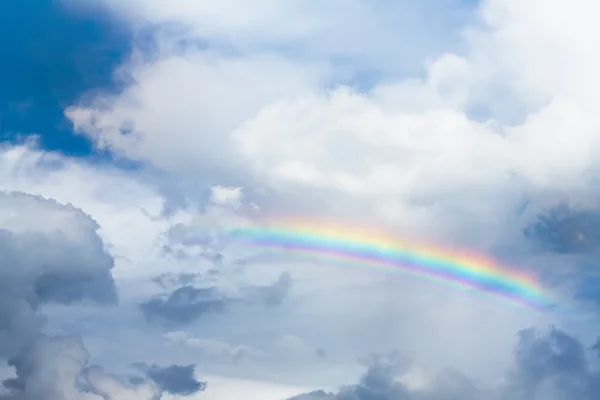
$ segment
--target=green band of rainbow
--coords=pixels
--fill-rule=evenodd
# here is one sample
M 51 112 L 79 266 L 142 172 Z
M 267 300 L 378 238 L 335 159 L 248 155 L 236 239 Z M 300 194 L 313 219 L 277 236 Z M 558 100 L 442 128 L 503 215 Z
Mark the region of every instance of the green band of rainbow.
M 417 245 L 406 241 L 394 240 L 380 233 L 348 227 L 341 227 L 296 220 L 279 222 L 263 225 L 236 228 L 228 233 L 230 237 L 258 247 L 289 251 L 306 256 L 356 262 L 362 265 L 379 268 L 387 272 L 411 272 L 453 282 L 504 297 L 537 310 L 547 310 L 553 304 L 544 294 L 543 288 L 536 281 L 512 268 L 503 267 L 483 256 L 434 246 Z

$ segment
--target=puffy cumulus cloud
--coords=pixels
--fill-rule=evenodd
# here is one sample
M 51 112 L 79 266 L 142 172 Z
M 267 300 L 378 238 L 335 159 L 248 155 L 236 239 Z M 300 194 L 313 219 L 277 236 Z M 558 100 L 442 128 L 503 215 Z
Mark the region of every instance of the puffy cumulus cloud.
M 90 356 L 80 339 L 75 337 L 52 337 L 44 335 L 33 342 L 17 357 L 10 360 L 10 364 L 15 367 L 17 378 L 4 380 L 4 386 L 10 390 L 10 394 L 0 396 L 4 400 L 37 400 L 41 399 L 58 400 L 121 400 L 140 399 L 157 400 L 161 399 L 161 393 L 153 382 L 149 380 L 139 380 L 135 383 L 128 382 L 124 377 L 106 374 L 99 367 L 88 367 Z
M 260 362 L 238 362 L 235 374 L 299 385 L 335 385 L 353 381 L 355 355 L 392 348 L 415 354 L 413 365 L 400 358 L 372 361 L 362 382 L 331 396 L 393 395 L 400 398 L 482 397 L 480 380 L 494 381 L 513 365 L 500 389 L 492 388 L 492 394 L 506 399 L 564 397 L 558 387 L 569 388 L 575 397 L 591 397 L 596 371 L 580 363 L 577 347 L 555 331 L 546 336 L 520 337 L 517 362 L 511 358 L 515 332 L 527 326 L 570 326 L 581 337 L 598 337 L 593 327 L 579 325 L 580 305 L 570 289 L 563 294 L 573 312 L 546 315 L 502 304 L 495 296 L 402 274 L 384 275 L 371 270 L 289 257 L 288 253 L 259 252 L 230 242 L 226 234 L 233 226 L 292 214 L 308 220 L 342 220 L 352 227 L 368 224 L 383 227 L 394 234 L 481 251 L 523 268 L 537 268 L 548 286 L 580 286 L 582 262 L 594 245 L 571 241 L 567 255 L 556 256 L 557 243 L 580 233 L 594 242 L 593 230 L 581 222 L 597 212 L 598 91 L 596 85 L 596 6 L 589 1 L 483 0 L 462 33 L 459 51 L 451 46 L 410 56 L 400 46 L 415 40 L 390 27 L 388 16 L 407 9 L 402 1 L 384 10 L 377 1 L 326 5 L 261 2 L 251 9 L 232 1 L 213 5 L 176 1 L 166 9 L 157 2 L 108 2 L 139 24 L 149 20 L 155 45 L 149 54 L 142 44 L 119 71 L 133 79 L 121 94 L 94 94 L 65 111 L 77 130 L 110 151 L 200 182 L 203 192 L 191 190 L 195 211 L 180 214 L 153 192 L 122 177 L 102 180 L 104 186 L 89 185 L 79 171 L 74 187 L 88 190 L 61 192 L 44 183 L 48 177 L 67 185 L 54 171 L 14 177 L 34 155 L 6 151 L 1 160 L 11 167 L 6 186 L 30 186 L 82 208 L 100 222 L 102 233 L 129 262 L 118 259 L 115 274 L 138 315 L 140 301 L 148 314 L 187 325 L 191 338 L 211 338 L 219 343 L 196 343 L 199 353 L 212 346 L 235 359 L 239 345 L 273 354 L 275 347 L 300 348 L 299 340 L 326 352 L 318 361 L 262 357 Z M 393 61 L 413 58 L 423 73 L 409 76 Z M 137 277 L 152 279 L 160 275 L 163 292 L 158 295 Z M 65 295 L 34 294 L 39 298 L 62 302 L 80 295 L 76 290 Z M 137 327 L 121 318 L 127 329 L 163 334 L 164 326 Z M 367 65 L 386 65 L 369 78 L 363 74 Z M 531 252 L 532 237 L 551 254 Z M 99 190 L 114 184 L 127 194 Z M 449 366 L 470 378 L 454 373 L 436 374 Z M 173 204 L 189 204 L 188 198 L 173 196 Z M 22 313 L 24 326 L 39 320 Z M 560 369 L 563 358 L 574 370 Z M 562 206 L 570 212 L 555 214 Z
M 158 400 L 162 398 L 162 394 L 156 384 L 150 380 L 144 380 L 139 378 L 133 379 L 121 376 L 108 374 L 98 367 L 92 367 L 84 370 L 82 375 L 84 380 L 81 384 L 82 388 L 98 396 L 104 400 L 120 400 L 139 399 Z
M 2 288 L 0 299 L 0 319 L 5 322 L 0 326 L 2 341 L 0 348 L 0 358 L 8 360 L 9 365 L 15 368 L 16 377 L 4 380 L 4 385 L 11 393 L 3 396 L 7 399 L 76 399 L 93 398 L 82 392 L 76 387 L 76 379 L 86 365 L 89 357 L 82 343 L 76 339 L 47 337 L 41 334 L 44 317 L 38 312 L 42 306 L 54 303 L 69 305 L 75 302 L 89 301 L 110 305 L 117 302 L 116 288 L 111 273 L 113 259 L 106 252 L 102 241 L 97 233 L 98 224 L 79 209 L 36 196 L 19 193 L 2 193 L 0 197 L 1 209 L 0 214 L 1 244 L 3 259 L 0 265 Z
M 594 15 L 595 6 L 583 0 L 564 5 L 558 2 L 487 0 L 478 5 L 474 22 L 463 29 L 462 51 L 433 56 L 424 65 L 425 77 L 405 79 L 390 74 L 381 75 L 372 89 L 365 92 L 345 87 L 326 91 L 319 81 L 330 68 L 313 69 L 314 62 L 293 60 L 275 46 L 266 52 L 291 68 L 268 64 L 237 69 L 255 77 L 250 84 L 239 82 L 228 64 L 252 63 L 255 56 L 226 56 L 213 49 L 187 48 L 182 53 L 164 49 L 148 62 L 128 64 L 136 80 L 121 96 L 97 97 L 94 103 L 72 107 L 66 112 L 80 132 L 117 151 L 170 169 L 219 173 L 223 183 L 243 184 L 254 189 L 265 186 L 270 196 L 264 210 L 300 211 L 346 218 L 359 215 L 366 221 L 377 217 L 412 234 L 437 235 L 488 249 L 501 239 L 514 241 L 528 218 L 563 201 L 578 207 L 590 206 L 596 164 L 592 155 L 598 148 L 598 119 L 593 104 L 595 89 L 583 82 L 594 81 L 595 57 L 591 51 L 596 26 L 586 17 L 579 23 L 579 15 Z M 180 4 L 165 11 L 153 3 L 143 3 L 141 15 L 152 22 L 178 21 L 191 27 L 186 37 L 215 38 L 232 29 L 234 39 L 250 32 L 264 32 L 266 20 L 280 27 L 292 8 L 302 36 L 334 15 L 346 22 L 356 20 L 373 32 L 385 26 L 379 18 L 394 12 L 358 1 L 346 6 L 328 8 L 324 14 L 314 5 L 295 8 L 268 3 L 251 11 L 237 4 L 233 13 L 222 13 L 226 8 Z M 336 41 L 336 31 L 319 31 L 319 42 Z M 383 51 L 387 56 L 398 53 L 396 47 L 387 44 Z M 399 4 L 398 14 L 410 15 L 406 4 Z M 369 51 L 358 46 L 356 51 L 364 57 Z M 276 40 L 291 41 L 287 34 Z M 233 48 L 244 46 L 233 39 Z M 341 18 L 349 11 L 353 18 Z M 544 64 L 544 74 L 536 72 Z
M 152 35 L 157 44 L 150 57 L 137 54 L 147 52 L 143 44 L 130 63 L 121 69 L 120 73 L 131 76 L 137 84 L 131 86 L 121 95 L 92 99 L 91 106 L 71 106 L 66 112 L 79 131 L 93 138 L 97 145 L 134 158 L 148 160 L 166 168 L 180 170 L 190 169 L 215 183 L 222 184 L 218 178 L 235 181 L 244 165 L 231 166 L 238 158 L 228 139 L 230 132 L 245 120 L 251 118 L 264 106 L 279 99 L 306 94 L 338 82 L 352 80 L 354 76 L 378 75 L 382 65 L 388 71 L 395 71 L 413 59 L 420 63 L 423 56 L 429 56 L 447 35 L 435 34 L 430 27 L 442 28 L 451 18 L 448 12 L 443 17 L 434 11 L 441 4 L 429 2 L 420 8 L 408 1 L 382 7 L 361 0 L 324 6 L 320 3 L 282 5 L 267 1 L 251 10 L 236 0 L 216 7 L 178 2 L 164 9 L 161 5 L 141 1 L 107 2 L 136 24 L 160 26 Z M 435 37 L 427 46 L 414 46 L 397 38 L 410 22 L 412 29 L 421 29 L 421 45 L 425 44 L 427 34 Z M 298 21 L 298 37 L 275 34 L 291 28 L 290 20 Z M 445 0 L 445 5 L 455 12 L 465 6 L 463 1 Z M 415 56 L 408 59 L 399 47 L 408 45 Z M 163 132 L 169 132 L 169 141 L 164 140 Z M 441 23 L 431 23 L 438 17 Z M 349 24 L 356 28 L 348 31 Z M 181 29 L 171 28 L 183 24 Z M 239 18 L 229 18 L 238 13 Z M 364 61 L 368 64 L 356 67 Z M 214 29 L 205 29 L 212 24 Z
M 538 400 L 578 398 L 592 400 L 600 398 L 600 372 L 597 368 L 597 359 L 590 359 L 591 354 L 581 342 L 563 331 L 552 329 L 547 333 L 532 329 L 520 331 L 519 340 L 514 353 L 514 363 L 503 382 L 491 387 L 480 388 L 463 375 L 451 370 L 445 371 L 428 382 L 420 382 L 410 375 L 410 360 L 396 352 L 383 355 L 373 355 L 366 361 L 367 370 L 362 376 L 358 384 L 344 387 L 337 393 L 333 393 L 319 390 L 294 396 L 291 400 L 331 399 L 348 400 L 417 400 L 484 399 L 513 400 L 529 399 Z
M 38 335 L 43 319 L 36 311 L 44 304 L 53 303 L 67 304 L 86 300 L 113 305 L 117 299 L 116 289 L 111 273 L 114 259 L 106 253 L 102 241 L 97 234 L 98 224 L 78 209 L 39 197 L 18 193 L 2 193 L 0 197 L 1 208 L 0 215 L 0 245 L 3 255 L 0 270 L 2 290 L 0 306 L 3 323 L 1 331 L 2 339 L 0 355 L 6 357 L 15 356 Z
M 111 273 L 114 263 L 98 233 L 99 224 L 79 209 L 71 205 L 64 205 L 43 197 L 16 192 L 3 192 L 0 196 L 0 247 L 4 256 L 0 265 L 1 286 L 0 305 L 0 318 L 3 322 L 0 326 L 0 359 L 5 359 L 14 370 L 14 377 L 6 378 L 3 383 L 9 394 L 0 395 L 5 400 L 29 400 L 50 399 L 73 400 L 100 399 L 111 400 L 144 399 L 160 399 L 163 391 L 172 391 L 163 387 L 151 376 L 130 383 L 125 377 L 107 374 L 90 366 L 90 355 L 79 337 L 53 337 L 42 333 L 45 317 L 42 309 L 52 304 L 70 306 L 76 303 L 90 302 L 102 305 L 115 305 L 117 301 L 116 285 Z M 187 395 L 202 388 L 187 390 Z M 156 379 L 161 376 L 158 368 Z
M 5 387 L 11 389 L 13 393 L 4 397 L 8 399 L 33 399 L 46 398 L 51 399 L 74 398 L 86 398 L 76 387 L 76 378 L 87 361 L 89 356 L 81 342 L 75 339 L 42 337 L 35 341 L 22 353 L 17 357 L 11 359 L 9 363 L 15 367 L 17 377 L 13 379 L 8 379 L 3 382 Z
M 597 5 L 581 1 L 566 4 L 556 1 L 543 3 L 536 0 L 521 2 L 497 0 L 487 0 L 482 3 L 479 14 L 482 23 L 479 27 L 468 30 L 468 40 L 476 51 L 481 66 L 492 67 L 487 74 L 481 69 L 480 76 L 487 76 L 489 82 L 496 82 L 496 89 L 507 90 L 518 103 L 508 107 L 520 113 L 561 98 L 576 99 L 583 112 L 590 116 L 597 93 L 596 83 L 590 78 L 600 59 L 596 55 L 589 53 L 598 34 L 598 29 L 591 14 L 598 11 Z
M 130 279 L 156 276 L 164 272 L 163 261 L 159 259 L 162 251 L 161 234 L 176 223 L 185 205 L 174 208 L 168 217 L 163 217 L 162 212 L 179 196 L 176 179 L 170 179 L 173 187 L 167 185 L 157 172 L 142 168 L 127 172 L 110 165 L 65 157 L 57 153 L 43 151 L 34 142 L 23 145 L 0 145 L 0 190 L 22 192 L 49 198 L 81 209 L 98 222 L 98 233 L 114 260 L 115 266 L 112 271 L 119 285 Z M 127 297 L 132 291 L 123 291 Z
M 135 80 L 142 84 L 126 88 L 126 95 L 107 99 L 104 106 L 97 104 L 89 108 L 75 107 L 67 109 L 67 115 L 74 123 L 76 129 L 90 135 L 99 146 L 130 158 L 147 160 L 163 168 L 179 171 L 193 170 L 198 176 L 215 184 L 239 181 L 238 173 L 243 166 L 236 163 L 236 153 L 231 151 L 228 133 L 243 121 L 253 116 L 265 105 L 284 97 L 299 93 L 306 93 L 316 86 L 320 78 L 313 68 L 303 68 L 277 56 L 260 56 L 249 58 L 222 58 L 210 53 L 174 54 L 168 53 L 158 61 L 133 67 L 132 73 Z M 169 132 L 169 140 L 165 140 L 162 132 Z M 173 126 L 173 121 L 178 121 L 177 126 Z

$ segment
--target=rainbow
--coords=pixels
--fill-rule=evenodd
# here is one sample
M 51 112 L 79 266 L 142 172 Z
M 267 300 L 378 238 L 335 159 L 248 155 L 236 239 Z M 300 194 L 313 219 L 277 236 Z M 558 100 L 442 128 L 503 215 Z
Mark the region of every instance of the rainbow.
M 227 235 L 230 239 L 239 240 L 251 246 L 275 250 L 289 251 L 299 255 L 324 260 L 351 262 L 388 273 L 413 273 L 455 283 L 463 287 L 473 288 L 499 296 L 537 310 L 543 311 L 553 307 L 553 303 L 547 297 L 542 287 L 537 281 L 513 268 L 502 266 L 485 256 L 449 248 L 414 243 L 410 241 L 393 239 L 390 235 L 367 229 L 299 220 L 285 220 L 233 228 Z

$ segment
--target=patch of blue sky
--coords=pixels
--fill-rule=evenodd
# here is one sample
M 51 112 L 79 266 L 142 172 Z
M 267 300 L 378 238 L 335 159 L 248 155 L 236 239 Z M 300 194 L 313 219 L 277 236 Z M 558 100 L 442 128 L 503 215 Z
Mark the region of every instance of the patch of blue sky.
M 182 35 L 181 27 L 154 26 L 146 32 L 133 34 L 132 27 L 96 2 L 67 3 L 50 0 L 11 0 L 0 2 L 0 48 L 4 62 L 0 63 L 0 134 L 2 140 L 15 142 L 32 135 L 39 135 L 41 148 L 78 156 L 93 156 L 103 159 L 109 157 L 109 153 L 96 151 L 88 138 L 74 134 L 70 122 L 64 118 L 63 109 L 98 91 L 120 91 L 126 83 L 114 79 L 113 72 L 130 53 L 134 43 L 150 60 L 156 49 L 152 40 L 152 29 L 171 30 L 180 38 L 176 43 L 182 52 L 190 49 L 215 51 L 225 56 L 242 57 L 255 53 L 276 53 L 298 61 L 324 61 L 333 66 L 334 72 L 325 86 L 348 85 L 359 91 L 368 91 L 378 83 L 402 79 L 423 77 L 423 61 L 448 51 L 460 52 L 460 34 L 462 26 L 471 18 L 478 2 L 473 0 L 405 1 L 402 7 L 395 5 L 385 22 L 391 26 L 407 24 L 397 32 L 408 32 L 391 43 L 374 43 L 355 52 L 352 47 L 315 49 L 312 44 L 301 41 L 281 43 L 257 43 L 240 50 L 223 42 Z M 389 7 L 389 0 L 378 0 L 378 7 Z M 449 11 L 439 13 L 440 7 Z
M 95 90 L 118 91 L 123 86 L 113 79 L 113 71 L 131 51 L 132 31 L 97 3 L 71 7 L 54 0 L 9 0 L 0 2 L 0 101 L 1 129 L 2 141 L 19 142 L 32 135 L 39 135 L 39 144 L 42 148 L 75 156 L 88 156 L 95 153 L 89 140 L 73 133 L 71 124 L 64 116 L 64 108 L 77 102 L 85 95 Z

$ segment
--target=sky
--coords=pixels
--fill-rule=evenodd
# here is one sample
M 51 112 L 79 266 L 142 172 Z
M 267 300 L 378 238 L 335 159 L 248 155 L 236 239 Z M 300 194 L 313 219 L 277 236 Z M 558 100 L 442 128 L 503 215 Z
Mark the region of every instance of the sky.
M 600 276 L 598 272 L 600 203 L 600 94 L 597 15 L 600 5 L 586 0 L 375 0 L 287 1 L 9 0 L 0 5 L 0 400 L 239 400 L 600 400 Z M 497 273 L 488 279 L 471 271 L 489 266 Z

